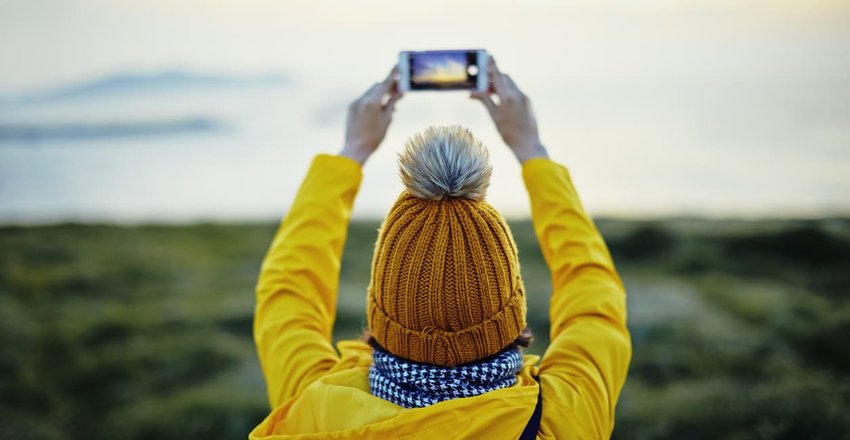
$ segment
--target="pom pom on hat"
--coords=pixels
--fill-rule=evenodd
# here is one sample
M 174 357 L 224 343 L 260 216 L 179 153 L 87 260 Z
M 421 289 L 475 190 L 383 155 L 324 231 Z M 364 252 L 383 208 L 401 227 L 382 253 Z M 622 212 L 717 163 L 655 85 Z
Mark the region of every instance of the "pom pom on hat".
M 469 130 L 459 126 L 431 127 L 409 139 L 405 149 L 399 156 L 400 176 L 408 192 L 419 198 L 429 200 L 441 200 L 449 198 L 463 198 L 480 201 L 484 200 L 492 171 L 487 150 L 472 134 Z

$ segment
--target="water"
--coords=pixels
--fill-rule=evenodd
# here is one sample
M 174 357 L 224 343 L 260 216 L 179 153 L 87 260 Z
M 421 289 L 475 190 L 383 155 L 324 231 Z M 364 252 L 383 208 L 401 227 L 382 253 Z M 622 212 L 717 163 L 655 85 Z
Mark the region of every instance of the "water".
M 154 133 L 57 135 L 39 140 L 4 137 L 0 142 L 0 223 L 71 221 L 231 221 L 275 219 L 286 211 L 314 154 L 337 152 L 342 146 L 346 105 L 361 91 L 356 84 L 303 81 L 284 83 L 120 92 L 0 107 L 0 126 L 65 127 L 141 126 Z M 844 84 L 671 83 L 563 82 L 530 83 L 526 90 L 535 105 L 544 141 L 555 159 L 569 166 L 588 209 L 594 214 L 637 216 L 694 215 L 721 216 L 771 216 L 850 214 L 850 102 Z M 462 93 L 408 95 L 401 101 L 384 145 L 365 167 L 363 185 L 354 209 L 357 217 L 382 217 L 401 190 L 393 158 L 408 137 L 428 125 L 458 123 L 469 127 L 490 147 L 495 169 L 488 200 L 510 217 L 528 216 L 528 202 L 521 183 L 520 168 L 501 142 L 483 108 Z M 156 131 L 164 124 L 178 129 Z

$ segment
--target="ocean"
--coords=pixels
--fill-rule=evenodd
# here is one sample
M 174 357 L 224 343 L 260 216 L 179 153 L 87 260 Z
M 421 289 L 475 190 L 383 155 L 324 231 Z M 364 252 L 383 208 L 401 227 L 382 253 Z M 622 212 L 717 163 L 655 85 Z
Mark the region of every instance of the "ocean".
M 366 86 L 280 77 L 240 79 L 176 72 L 151 75 L 110 77 L 0 102 L 0 223 L 263 221 L 280 217 L 286 211 L 314 155 L 337 152 L 342 147 L 346 107 Z M 696 216 L 721 217 L 782 217 L 847 215 L 850 211 L 850 114 L 846 92 L 829 94 L 827 85 L 722 83 L 596 83 L 591 82 L 535 83 L 526 89 L 536 109 L 542 138 L 554 159 L 568 166 L 588 210 L 595 215 L 637 217 Z M 519 167 L 498 136 L 483 107 L 462 92 L 410 93 L 400 102 L 385 143 L 364 169 L 364 179 L 354 212 L 355 217 L 381 218 L 402 189 L 394 159 L 407 138 L 428 125 L 460 124 L 468 127 L 489 146 L 495 170 L 487 199 L 508 217 L 526 217 L 529 210 Z

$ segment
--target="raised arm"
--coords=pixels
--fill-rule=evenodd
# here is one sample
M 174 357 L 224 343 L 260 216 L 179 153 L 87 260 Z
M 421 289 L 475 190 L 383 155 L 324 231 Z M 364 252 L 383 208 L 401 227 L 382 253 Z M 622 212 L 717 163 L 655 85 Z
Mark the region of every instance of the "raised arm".
M 583 208 L 566 168 L 551 161 L 539 138 L 536 122 L 529 99 L 524 95 L 509 76 L 500 72 L 494 61 L 490 63 L 492 89 L 485 93 L 474 93 L 470 96 L 483 102 L 490 113 L 501 136 L 523 166 L 523 176 L 530 197 L 534 227 L 542 252 L 551 271 L 553 290 L 550 306 L 550 344 L 540 366 L 543 396 L 543 430 L 565 428 L 565 432 L 544 432 L 556 438 L 609 438 L 613 429 L 614 409 L 626 376 L 631 354 L 630 338 L 626 325 L 625 293 L 604 241 Z M 498 95 L 498 105 L 491 95 Z
M 338 356 L 331 344 L 332 330 L 335 319 L 341 257 L 345 241 L 353 202 L 361 182 L 361 166 L 381 143 L 391 120 L 394 105 L 401 95 L 395 92 L 394 70 L 384 81 L 373 86 L 349 108 L 345 145 L 339 156 L 320 155 L 315 158 L 289 211 L 282 222 L 262 264 L 256 290 L 256 305 L 254 323 L 254 337 L 272 409 L 294 396 L 302 389 L 323 375 L 337 363 Z
M 559 413 L 569 418 L 583 438 L 609 438 L 613 429 L 615 407 L 626 376 L 631 354 L 630 338 L 626 323 L 625 293 L 604 241 L 583 209 L 566 168 L 549 160 L 540 158 L 528 160 L 523 166 L 523 175 L 531 202 L 533 223 L 539 243 L 552 275 L 552 296 L 550 302 L 550 344 L 539 367 L 544 387 L 544 405 L 558 407 L 560 411 L 546 411 L 549 417 Z M 565 426 L 553 422 L 550 426 Z
M 256 305 L 254 325 L 254 337 L 272 408 L 285 401 L 332 367 L 338 358 L 331 344 L 331 334 L 335 316 L 340 262 L 352 205 L 360 183 L 361 175 L 360 165 L 349 159 L 321 154 L 315 158 L 288 213 L 282 222 L 262 264 L 256 291 Z

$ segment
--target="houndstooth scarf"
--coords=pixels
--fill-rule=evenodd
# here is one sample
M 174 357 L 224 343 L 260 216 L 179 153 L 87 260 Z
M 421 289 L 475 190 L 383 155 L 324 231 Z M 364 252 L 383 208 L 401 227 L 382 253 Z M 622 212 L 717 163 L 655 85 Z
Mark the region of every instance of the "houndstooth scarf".
M 488 360 L 452 367 L 444 367 L 417 363 L 400 358 L 375 347 L 373 354 L 373 364 L 370 368 L 369 379 L 372 394 L 406 408 L 424 407 L 450 399 L 476 396 L 494 390 L 511 386 L 516 383 L 516 373 L 522 368 L 523 356 L 518 349 L 506 349 Z

